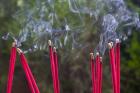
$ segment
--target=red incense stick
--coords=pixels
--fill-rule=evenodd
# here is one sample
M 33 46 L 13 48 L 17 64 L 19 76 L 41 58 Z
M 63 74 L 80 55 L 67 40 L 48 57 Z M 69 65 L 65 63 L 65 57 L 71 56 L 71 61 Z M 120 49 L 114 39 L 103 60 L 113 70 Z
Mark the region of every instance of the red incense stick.
M 118 93 L 120 93 L 120 43 L 119 39 L 116 39 L 116 64 L 117 78 L 117 85 Z
M 23 56 L 24 56 L 21 50 L 18 48 L 17 51 L 18 51 L 20 55 L 20 59 L 22 66 L 23 69 L 25 73 L 26 77 L 26 78 L 28 82 L 29 87 L 32 93 L 35 93 L 34 87 L 33 86 L 32 81 L 30 77 L 30 73 L 29 75 L 28 70 L 25 64 L 25 61 Z
M 59 75 L 58 71 L 59 73 L 58 68 L 59 70 L 58 65 L 58 57 L 55 46 L 54 48 L 54 53 L 53 51 L 54 55 L 54 59 L 55 65 L 56 79 L 57 87 L 57 92 L 60 93 L 60 86 Z
M 100 59 L 98 51 L 96 54 L 96 93 L 99 93 L 99 84 L 100 72 L 99 74 L 100 68 Z
M 96 82 L 95 75 L 95 67 L 94 63 L 95 65 L 94 61 L 94 57 L 93 53 L 90 53 L 90 65 L 91 71 L 92 83 L 92 93 L 96 93 L 96 83 L 95 80 Z
M 40 93 L 39 89 L 36 82 L 34 77 L 32 73 L 30 68 L 29 67 L 27 63 L 27 61 L 25 61 L 26 65 L 25 63 L 26 66 L 31 79 L 35 92 L 36 93 Z M 25 56 L 23 54 L 24 59 L 26 60 Z
M 102 57 L 100 57 L 100 65 L 99 69 L 100 68 L 99 73 L 100 77 L 99 75 L 99 93 L 102 93 L 102 73 L 103 75 L 102 70 Z
M 6 93 L 11 93 L 12 89 L 13 78 L 14 76 L 14 71 L 16 59 L 16 46 L 15 48 L 16 44 L 15 41 L 12 45 L 11 54 L 10 55 L 10 59 L 9 70 L 8 75 L 7 88 Z
M 109 52 L 110 61 L 111 71 L 112 79 L 113 89 L 114 93 L 118 93 L 117 90 L 117 79 L 116 72 L 115 61 L 115 57 L 114 50 L 113 43 L 108 43 L 110 49 Z
M 54 58 L 52 44 L 50 40 L 48 41 L 49 47 L 50 59 L 51 63 L 50 61 L 52 74 L 53 83 L 54 93 L 55 93 L 59 92 L 57 91 L 57 87 L 56 76 L 55 65 Z
M 40 93 L 39 89 L 36 82 L 34 77 L 29 66 L 26 58 L 24 54 L 22 53 L 20 54 L 25 65 L 27 70 L 28 70 L 28 73 L 30 77 L 32 83 L 35 91 L 35 93 Z

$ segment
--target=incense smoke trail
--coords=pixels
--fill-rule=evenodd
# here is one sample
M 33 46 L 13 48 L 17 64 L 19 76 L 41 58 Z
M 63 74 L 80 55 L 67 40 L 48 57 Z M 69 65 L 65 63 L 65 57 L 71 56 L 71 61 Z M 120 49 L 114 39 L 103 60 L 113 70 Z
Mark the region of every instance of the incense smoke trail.
M 33 51 L 35 51 L 39 49 L 42 50 L 46 48 L 47 46 L 47 42 L 50 38 L 51 39 L 56 47 L 62 47 L 71 43 L 71 47 L 73 48 L 83 46 L 78 42 L 78 38 L 83 32 L 86 27 L 86 22 L 84 21 L 87 16 L 89 16 L 93 21 L 89 24 L 93 24 L 96 27 L 101 28 L 99 32 L 100 33 L 99 35 L 100 39 L 98 45 L 97 43 L 96 51 L 100 52 L 103 55 L 107 47 L 107 43 L 111 41 L 115 42 L 116 38 L 118 38 L 122 40 L 126 39 L 128 35 L 131 35 L 131 32 L 133 28 L 140 28 L 140 24 L 139 17 L 138 13 L 132 12 L 134 11 L 129 10 L 127 6 L 123 0 L 37 0 L 32 4 L 29 3 L 31 2 L 25 2 L 23 9 L 15 14 L 15 19 L 17 19 L 21 25 L 21 30 L 18 35 L 16 39 L 19 47 L 22 47 L 27 44 L 31 47 L 27 49 L 26 50 L 25 48 L 26 52 Z M 7 39 L 9 35 L 9 34 L 3 37 L 3 38 Z M 12 37 L 14 37 L 13 34 Z

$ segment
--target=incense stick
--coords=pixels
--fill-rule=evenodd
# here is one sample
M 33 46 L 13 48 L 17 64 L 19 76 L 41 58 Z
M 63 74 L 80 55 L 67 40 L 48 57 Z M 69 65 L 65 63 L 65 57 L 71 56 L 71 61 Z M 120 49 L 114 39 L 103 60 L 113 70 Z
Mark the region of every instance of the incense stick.
M 25 66 L 26 64 L 27 69 L 31 79 L 35 92 L 36 93 L 40 93 L 39 89 L 36 82 L 34 77 L 28 65 L 26 61 L 24 62 L 26 62 Z M 23 54 L 24 58 L 25 59 L 25 56 Z
M 95 80 L 96 82 L 95 77 L 95 67 L 94 63 L 95 65 L 94 61 L 94 57 L 93 53 L 90 53 L 90 65 L 91 71 L 92 83 L 92 93 L 96 93 L 96 83 Z
M 97 91 L 97 93 L 101 92 L 100 91 L 100 69 L 101 71 L 100 66 L 100 57 L 98 51 L 96 54 L 96 77 L 97 75 L 96 79 Z
M 115 58 L 114 49 L 112 41 L 111 43 L 108 43 L 109 49 L 110 49 L 109 52 L 110 61 L 111 71 L 112 79 L 113 89 L 114 93 L 118 93 L 117 90 L 117 80 L 116 71 L 115 62 Z
M 99 76 L 100 72 L 99 74 L 100 68 L 100 59 L 98 51 L 96 54 L 96 93 L 99 93 L 99 82 L 100 74 Z
M 8 75 L 7 88 L 6 93 L 11 93 L 12 89 L 13 79 L 14 75 L 14 71 L 16 59 L 16 44 L 15 41 L 12 45 L 12 47 L 10 57 L 9 70 Z
M 100 67 L 99 76 L 100 74 L 99 79 L 99 93 L 102 93 L 102 73 L 103 75 L 102 70 L 103 69 L 102 62 L 102 57 L 100 57 Z
M 115 56 L 116 60 L 116 64 L 117 78 L 117 87 L 118 93 L 120 93 L 120 43 L 119 39 L 116 39 L 116 47 L 115 45 L 116 51 L 116 58 Z
M 60 93 L 60 86 L 59 75 L 58 71 L 59 73 L 58 68 L 58 56 L 56 50 L 55 46 L 53 50 L 55 51 L 53 51 L 54 57 L 55 67 L 56 77 L 57 89 L 57 93 Z
M 53 82 L 54 93 L 57 93 L 57 88 L 56 75 L 55 67 L 54 58 L 53 52 L 52 43 L 50 39 L 48 42 L 49 47 L 50 59 L 51 63 L 50 61 L 51 67 L 51 69 Z
M 18 48 L 17 49 L 17 50 L 20 55 L 20 59 L 22 66 L 23 69 L 26 76 L 26 78 L 28 82 L 29 87 L 32 93 L 36 93 L 34 89 L 32 81 L 30 77 L 30 75 L 27 68 L 25 64 L 25 62 L 22 51 Z

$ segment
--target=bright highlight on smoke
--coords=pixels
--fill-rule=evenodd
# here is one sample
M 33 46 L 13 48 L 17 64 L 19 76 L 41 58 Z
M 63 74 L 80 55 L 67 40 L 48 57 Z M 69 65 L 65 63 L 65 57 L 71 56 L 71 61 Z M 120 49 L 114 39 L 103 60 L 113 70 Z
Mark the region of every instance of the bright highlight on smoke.
M 16 13 L 14 17 L 19 21 L 22 27 L 20 32 L 18 38 L 15 38 L 13 34 L 9 33 L 5 36 L 3 36 L 3 39 L 8 39 L 8 35 L 9 36 L 17 40 L 18 46 L 19 47 L 21 47 L 26 43 L 30 45 L 30 49 L 26 49 L 25 48 L 26 52 L 46 49 L 48 40 L 51 39 L 56 47 L 63 47 L 71 44 L 71 48 L 83 47 L 82 46 L 78 41 L 78 38 L 83 32 L 86 27 L 85 17 L 89 16 L 91 20 L 94 20 L 89 24 L 93 24 L 96 27 L 100 28 L 99 34 L 97 34 L 100 38 L 100 39 L 95 50 L 99 52 L 103 55 L 107 47 L 107 43 L 111 41 L 114 42 L 119 38 L 121 40 L 125 40 L 129 34 L 130 35 L 133 28 L 140 28 L 140 25 L 139 18 L 138 14 L 130 10 L 129 10 L 127 6 L 123 0 L 37 0 L 32 4 L 29 3 L 31 2 L 25 2 L 24 7 L 24 8 L 20 10 Z

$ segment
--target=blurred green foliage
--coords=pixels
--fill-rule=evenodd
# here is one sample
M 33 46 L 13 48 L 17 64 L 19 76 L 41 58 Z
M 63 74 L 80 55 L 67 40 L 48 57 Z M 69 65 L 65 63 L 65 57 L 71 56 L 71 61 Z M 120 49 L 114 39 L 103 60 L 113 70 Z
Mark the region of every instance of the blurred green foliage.
M 88 29 L 84 29 L 86 30 L 90 30 L 90 31 L 85 33 L 80 37 L 85 39 L 82 41 L 85 43 L 85 47 L 81 50 L 77 50 L 69 51 L 65 49 L 59 49 L 59 73 L 61 85 L 61 93 L 91 93 L 91 82 L 89 66 L 89 54 L 90 50 L 87 50 L 94 46 L 93 41 L 98 42 L 98 40 L 95 35 L 96 31 L 91 31 L 94 27 L 90 26 L 91 25 L 87 23 L 91 20 L 87 18 L 86 18 Z M 122 43 L 121 48 L 122 46 L 121 53 L 121 92 L 124 93 L 140 93 L 140 60 L 140 40 L 139 35 L 140 37 L 140 32 L 136 31 L 135 32 L 136 28 L 134 31 L 127 41 L 123 42 Z M 32 70 L 37 81 L 39 87 L 41 91 L 41 93 L 53 93 L 52 83 L 49 58 L 47 51 L 36 51 L 35 53 L 31 53 L 27 54 L 26 55 L 29 61 L 30 61 L 29 64 Z M 20 29 L 21 26 L 19 25 L 18 21 L 13 18 L 13 16 L 17 11 L 18 10 L 23 8 L 24 7 L 22 3 L 24 3 L 24 0 L 1 0 L 0 3 L 0 38 L 7 32 L 11 32 L 15 34 L 15 35 L 19 33 Z M 5 40 L 0 39 L 0 93 L 5 93 L 6 87 L 7 77 L 9 62 L 9 56 L 12 40 L 8 41 L 3 41 Z M 30 93 L 27 86 L 27 81 L 26 83 L 25 77 L 18 59 L 17 58 L 17 62 L 15 72 L 14 82 L 13 89 L 13 93 Z M 110 71 L 107 60 L 109 59 L 105 58 L 104 61 L 104 66 L 103 89 L 103 93 L 112 93 L 112 89 L 110 79 Z M 127 3 L 129 7 L 134 9 L 135 10 L 140 13 L 140 3 L 139 5 L 133 2 L 136 1 L 140 1 L 138 0 L 127 0 L 128 3 Z M 60 9 L 60 15 L 61 13 L 63 18 L 67 12 L 65 12 Z M 28 2 L 32 4 L 34 4 L 32 0 Z M 63 7 L 65 11 L 65 6 L 63 6 Z M 60 7 L 56 8 L 59 9 Z

